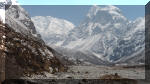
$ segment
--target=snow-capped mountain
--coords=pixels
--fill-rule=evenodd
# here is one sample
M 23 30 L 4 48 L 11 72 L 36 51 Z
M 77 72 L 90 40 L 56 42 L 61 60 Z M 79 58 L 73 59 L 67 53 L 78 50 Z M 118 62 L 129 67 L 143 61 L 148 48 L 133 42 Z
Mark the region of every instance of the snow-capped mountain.
M 145 29 L 144 24 L 145 22 L 144 18 L 139 18 L 132 22 L 127 20 L 123 14 L 122 14 L 120 9 L 114 6 L 104 6 L 106 7 L 93 6 L 89 11 L 89 12 L 87 15 L 87 16 L 79 26 L 79 27 L 73 29 L 71 32 L 69 39 L 66 39 L 66 40 L 62 46 L 64 46 L 68 48 L 75 49 L 83 51 L 91 51 L 99 55 L 100 59 L 106 59 L 109 61 L 115 61 L 122 57 L 131 55 L 136 52 L 142 48 L 144 48 L 144 39 L 145 39 L 144 35 Z M 125 40 L 126 41 L 131 41 L 125 44 L 121 45 L 119 44 Z M 72 40 L 70 42 L 70 38 L 74 40 Z M 122 51 L 117 51 L 117 49 L 120 50 Z M 129 49 L 132 49 L 133 50 L 129 50 Z M 120 47 L 119 49 L 117 48 Z M 128 50 L 127 47 L 129 48 Z
M 62 41 L 61 42 L 54 39 L 56 35 L 54 36 L 50 36 L 51 37 L 48 39 L 54 40 L 55 43 L 52 43 L 52 44 L 56 45 L 58 41 L 59 43 L 58 47 L 59 46 L 66 48 L 83 52 L 83 53 L 87 52 L 91 52 L 92 54 L 100 59 L 111 62 L 116 62 L 120 59 L 124 57 L 131 56 L 133 57 L 134 54 L 140 51 L 143 51 L 144 53 L 144 49 L 145 43 L 144 44 L 145 39 L 144 34 L 145 36 L 145 18 L 138 18 L 134 21 L 129 21 L 122 13 L 120 9 L 115 6 L 92 6 L 89 11 L 85 18 L 81 23 L 79 26 L 69 29 L 67 29 L 68 34 L 64 36 L 66 37 L 60 37 L 64 40 Z M 39 21 L 34 21 L 34 23 L 40 25 L 41 28 L 42 26 L 44 24 Z M 56 24 L 54 24 L 52 25 L 55 25 L 48 28 L 54 30 Z M 66 32 L 66 28 L 66 26 L 61 28 L 65 28 L 62 32 Z M 44 38 L 45 40 L 49 38 Z M 45 25 L 48 25 L 46 22 Z M 62 23 L 57 23 L 57 24 L 61 24 Z M 57 34 L 56 31 L 55 34 Z M 46 37 L 50 37 L 48 36 L 46 36 Z M 51 44 L 51 40 L 50 43 Z
M 128 30 L 128 26 L 125 26 L 129 24 L 126 18 L 122 15 L 120 10 L 116 7 L 114 6 L 110 6 L 102 7 L 102 8 L 98 6 L 93 6 L 89 11 L 89 12 L 87 15 L 87 16 L 80 25 L 72 30 L 70 34 L 70 37 L 68 38 L 67 39 L 62 46 L 64 46 L 68 48 L 73 48 L 84 51 L 87 50 L 93 51 L 93 52 L 103 56 L 105 56 L 110 53 L 111 53 L 113 49 L 117 44 L 117 39 L 124 35 L 127 30 Z M 72 39 L 71 41 L 69 40 Z
M 42 37 L 47 44 L 51 45 L 60 46 L 64 41 L 67 37 L 69 32 L 75 27 L 75 25 L 68 21 L 67 20 L 55 18 L 50 16 L 44 16 L 46 17 L 42 16 L 34 16 L 36 17 L 32 17 L 32 21 L 34 22 L 36 29 L 38 32 L 39 33 L 43 36 Z

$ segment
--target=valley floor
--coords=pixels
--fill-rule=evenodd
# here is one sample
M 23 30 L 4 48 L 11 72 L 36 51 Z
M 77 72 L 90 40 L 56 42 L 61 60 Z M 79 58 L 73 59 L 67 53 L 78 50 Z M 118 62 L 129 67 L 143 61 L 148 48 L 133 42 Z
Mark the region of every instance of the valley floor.
M 53 82 L 53 84 L 94 84 L 89 82 L 93 82 L 91 81 L 93 80 L 89 81 L 85 79 L 102 79 L 100 78 L 106 75 L 116 74 L 122 78 L 127 78 L 127 80 L 117 81 L 110 80 L 106 81 L 108 80 L 99 80 L 99 82 L 97 83 L 93 83 L 96 84 L 112 84 L 112 82 L 114 82 L 113 84 L 149 84 L 150 81 L 146 81 L 144 80 L 145 78 L 145 71 L 144 67 L 135 67 L 137 68 L 129 67 L 118 66 L 116 67 L 100 66 L 71 66 L 67 67 L 69 68 L 67 72 L 56 73 L 54 74 L 45 73 L 45 77 L 39 75 L 38 77 L 37 75 L 32 77 L 33 78 L 28 78 L 31 79 L 49 79 L 47 80 L 29 80 L 30 82 L 34 82 L 36 84 L 37 81 L 38 83 L 39 84 L 50 84 L 50 82 Z M 82 79 L 80 80 L 71 80 L 73 79 Z M 70 80 L 63 80 L 65 79 L 72 79 Z M 56 80 L 58 79 L 64 79 L 62 80 Z M 129 79 L 135 79 L 133 80 L 128 80 Z M 26 77 L 25 79 L 27 79 Z M 83 80 L 84 79 L 86 80 Z
M 102 79 L 100 78 L 106 75 L 114 75 L 116 74 L 122 78 L 133 79 L 145 79 L 145 68 L 143 67 L 129 67 L 131 68 L 127 67 L 118 66 L 116 67 L 100 66 L 69 66 L 67 72 L 55 73 L 56 74 L 45 73 L 45 76 L 37 75 L 30 77 L 28 78 L 31 79 Z M 26 77 L 25 78 L 26 80 Z
M 101 79 L 99 78 L 105 75 L 116 74 L 117 74 L 123 78 L 136 79 L 145 79 L 145 69 L 143 67 L 133 68 L 128 68 L 118 67 L 114 67 L 98 66 L 70 66 L 68 71 L 64 73 L 57 73 L 57 76 L 60 78 L 64 78 L 62 79 L 66 78 L 81 79 Z

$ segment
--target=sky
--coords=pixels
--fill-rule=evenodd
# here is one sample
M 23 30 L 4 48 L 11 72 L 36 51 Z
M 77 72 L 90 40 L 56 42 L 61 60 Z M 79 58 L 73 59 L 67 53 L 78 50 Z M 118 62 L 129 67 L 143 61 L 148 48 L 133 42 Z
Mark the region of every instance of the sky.
M 93 4 L 100 5 L 145 5 L 150 1 L 148 0 L 16 0 L 22 5 L 95 5 Z
M 36 16 L 50 16 L 58 18 L 65 19 L 71 22 L 76 25 L 79 25 L 80 23 L 85 17 L 89 10 L 91 6 L 92 5 L 22 5 L 23 8 L 28 12 L 31 17 Z M 145 6 L 143 5 L 115 5 L 119 8 L 120 8 L 124 16 L 125 16 L 130 20 L 134 20 L 138 17 L 144 17 L 145 13 Z

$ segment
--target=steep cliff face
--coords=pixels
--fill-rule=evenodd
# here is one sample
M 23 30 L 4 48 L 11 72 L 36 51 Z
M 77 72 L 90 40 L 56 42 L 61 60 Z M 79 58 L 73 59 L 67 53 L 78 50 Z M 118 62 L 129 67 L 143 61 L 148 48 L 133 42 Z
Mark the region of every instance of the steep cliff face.
M 8 24 L 16 31 L 27 35 L 28 34 L 30 33 L 36 35 L 36 33 L 37 35 L 36 30 L 33 23 L 30 18 L 28 14 L 21 6 L 17 5 L 10 5 L 12 6 L 8 6 L 10 7 L 6 9 L 5 16 L 6 14 L 5 20 L 7 21 L 4 21 Z M 19 27 L 18 25 L 19 23 Z

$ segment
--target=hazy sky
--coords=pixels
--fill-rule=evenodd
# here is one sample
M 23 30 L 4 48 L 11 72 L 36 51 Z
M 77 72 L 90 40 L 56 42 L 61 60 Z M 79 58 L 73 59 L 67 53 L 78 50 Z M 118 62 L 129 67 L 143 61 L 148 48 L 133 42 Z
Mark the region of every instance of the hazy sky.
M 148 0 L 16 0 L 20 3 L 18 4 L 25 5 L 92 5 L 96 4 L 101 5 L 145 5 L 150 1 Z
M 82 6 L 84 5 L 25 5 L 22 7 L 26 9 L 24 10 L 27 10 L 31 17 L 36 16 L 49 16 L 65 19 L 69 21 L 70 21 L 76 25 L 78 25 L 84 18 L 88 12 L 88 11 L 91 6 L 87 5 Z M 137 18 L 138 17 L 144 17 L 145 13 L 145 6 L 143 5 L 117 5 L 117 7 L 119 7 L 122 11 L 122 12 L 129 20 L 133 20 Z

